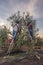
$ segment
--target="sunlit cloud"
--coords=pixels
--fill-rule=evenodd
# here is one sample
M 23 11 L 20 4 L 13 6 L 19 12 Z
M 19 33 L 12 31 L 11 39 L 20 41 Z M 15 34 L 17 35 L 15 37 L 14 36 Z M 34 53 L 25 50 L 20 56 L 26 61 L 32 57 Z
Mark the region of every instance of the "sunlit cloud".
M 0 26 L 5 25 L 4 21 L 1 19 L 0 20 Z
M 38 36 L 43 39 L 43 34 L 39 34 Z
M 0 26 L 1 26 L 5 25 L 7 28 L 11 27 L 10 23 L 6 20 L 2 19 L 0 19 Z
M 28 5 L 28 11 L 31 13 L 29 14 L 34 16 L 34 18 L 38 18 L 43 17 L 43 3 L 42 5 L 43 1 L 43 0 L 30 0 L 30 3 Z

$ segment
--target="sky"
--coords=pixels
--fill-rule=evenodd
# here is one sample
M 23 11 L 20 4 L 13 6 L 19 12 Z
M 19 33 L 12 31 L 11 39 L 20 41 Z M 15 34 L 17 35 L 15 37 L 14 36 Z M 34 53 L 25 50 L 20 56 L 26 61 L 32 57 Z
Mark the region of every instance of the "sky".
M 0 24 L 3 24 L 3 21 L 9 17 L 9 16 L 13 14 L 19 10 L 22 12 L 24 11 L 27 12 L 27 11 L 30 12 L 30 15 L 33 16 L 34 19 L 36 19 L 37 25 L 37 26 L 39 29 L 39 33 L 42 34 L 43 34 L 43 0 L 0 0 Z

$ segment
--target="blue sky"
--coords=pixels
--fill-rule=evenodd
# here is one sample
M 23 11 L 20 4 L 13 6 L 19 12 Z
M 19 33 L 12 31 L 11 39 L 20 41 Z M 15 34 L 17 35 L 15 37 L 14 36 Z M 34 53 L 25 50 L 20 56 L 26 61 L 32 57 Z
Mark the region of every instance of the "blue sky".
M 37 21 L 37 27 L 38 27 L 40 31 L 39 31 L 42 35 L 43 33 L 43 0 L 0 0 L 0 19 L 3 20 L 7 19 L 8 17 L 19 10 L 22 12 L 25 11 L 29 11 L 30 12 L 30 16 L 31 14 Z M 0 23 L 1 23 L 1 22 L 0 21 Z

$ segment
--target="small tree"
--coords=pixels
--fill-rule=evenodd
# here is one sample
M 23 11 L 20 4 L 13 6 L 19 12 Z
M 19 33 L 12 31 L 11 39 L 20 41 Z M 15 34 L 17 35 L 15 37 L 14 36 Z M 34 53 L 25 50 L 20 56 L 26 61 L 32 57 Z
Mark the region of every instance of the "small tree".
M 3 48 L 3 46 L 7 48 L 8 42 L 8 33 L 10 33 L 8 29 L 7 29 L 5 25 L 1 27 L 0 32 L 0 44 Z
M 43 46 L 43 39 L 42 39 L 39 37 L 37 37 L 37 41 L 36 46 Z

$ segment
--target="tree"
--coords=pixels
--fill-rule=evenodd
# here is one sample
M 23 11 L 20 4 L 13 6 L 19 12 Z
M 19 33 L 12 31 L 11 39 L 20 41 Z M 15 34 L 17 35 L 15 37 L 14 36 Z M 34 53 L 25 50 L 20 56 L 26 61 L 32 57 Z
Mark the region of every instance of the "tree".
M 37 41 L 36 46 L 43 46 L 43 39 L 42 39 L 39 37 L 37 37 Z
M 34 31 L 38 30 L 36 28 L 36 20 L 33 20 L 30 16 L 28 12 L 27 11 L 26 15 L 24 11 L 22 16 L 20 15 L 20 11 L 17 12 L 19 13 L 12 15 L 14 16 L 9 17 L 8 19 L 11 23 L 12 27 L 13 25 L 16 21 L 17 19 L 19 21 L 20 29 L 20 33 L 18 33 L 16 39 L 16 43 L 19 49 L 20 48 L 21 48 L 22 45 L 25 44 L 28 46 L 30 52 L 32 50 L 34 45 L 35 45 L 35 41 L 31 44 L 31 43 L 28 31 L 27 27 L 27 23 L 31 21 L 33 25 L 33 29 L 34 37 L 36 40 L 36 33 L 38 33 Z
M 7 49 L 8 43 L 8 33 L 10 33 L 10 32 L 4 24 L 0 29 L 0 43 L 1 47 L 3 47 Z

